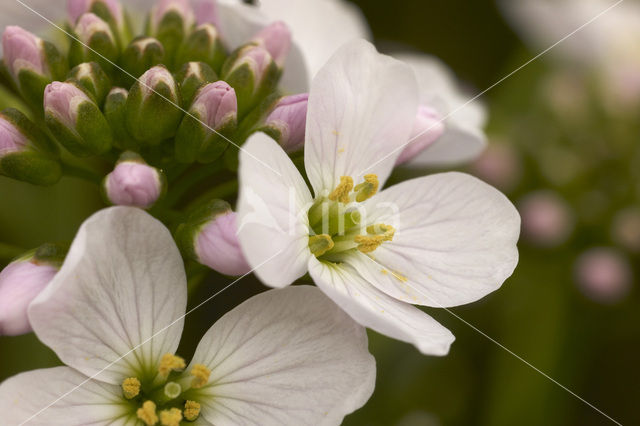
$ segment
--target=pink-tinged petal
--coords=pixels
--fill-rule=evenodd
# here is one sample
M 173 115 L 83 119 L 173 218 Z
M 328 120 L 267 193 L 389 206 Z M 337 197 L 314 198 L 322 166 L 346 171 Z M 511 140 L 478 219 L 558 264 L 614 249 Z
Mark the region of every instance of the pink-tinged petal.
M 245 144 L 240 154 L 240 166 L 239 171 L 240 191 L 238 203 L 238 237 L 247 261 L 252 268 L 256 268 L 255 273 L 265 284 L 275 287 L 282 287 L 290 284 L 305 273 L 308 259 L 311 254 L 308 247 L 308 219 L 307 212 L 312 203 L 311 195 L 302 177 L 282 148 L 273 139 L 262 133 L 255 133 Z
M 355 320 L 362 325 L 389 337 L 412 344 L 423 354 L 434 355 L 446 355 L 455 338 L 449 331 L 428 315 L 417 308 L 387 295 L 368 283 L 354 268 L 347 264 L 338 265 L 321 262 L 314 258 L 309 261 L 309 271 L 316 284 L 323 291 Z
M 5 28 L 2 37 L 3 59 L 10 73 L 16 78 L 22 69 L 28 69 L 40 74 L 45 74 L 49 71 L 44 59 L 42 40 L 33 34 L 17 26 L 12 25 Z
M 326 191 L 331 191 L 339 184 L 341 176 L 351 176 L 356 183 L 361 182 L 364 175 L 377 174 L 381 187 L 391 172 L 404 144 L 409 139 L 417 109 L 417 86 L 414 75 L 409 67 L 392 58 L 378 53 L 370 43 L 360 40 L 349 43 L 340 49 L 318 73 L 312 83 L 309 99 L 307 119 L 305 153 L 305 167 L 316 196 Z
M 150 207 L 157 201 L 161 194 L 164 186 L 162 177 L 160 173 L 157 169 L 146 164 L 135 161 L 123 161 L 118 163 L 112 172 L 105 178 L 104 185 L 104 189 L 107 197 L 110 202 L 115 205 L 139 207 L 145 209 Z
M 215 217 L 201 229 L 196 238 L 194 250 L 199 262 L 223 274 L 234 276 L 239 276 L 249 273 L 251 269 L 242 252 L 238 238 L 237 213 L 230 211 Z
M 205 364 L 211 371 L 210 385 L 200 390 L 198 395 L 202 408 L 201 416 L 207 421 L 216 425 L 261 424 L 286 425 L 340 425 L 344 416 L 363 406 L 373 391 L 375 380 L 375 359 L 368 353 L 366 332 L 319 290 L 310 286 L 295 286 L 290 288 L 268 291 L 251 298 L 225 315 L 206 333 L 195 352 L 192 363 Z
M 424 105 L 420 105 L 415 120 L 411 135 L 407 144 L 403 149 L 400 155 L 396 161 L 397 165 L 410 161 L 434 143 L 437 139 L 443 135 L 445 128 L 442 118 L 435 109 Z
M 516 209 L 504 195 L 494 188 L 469 175 L 453 172 L 414 179 L 389 187 L 364 203 L 365 224 L 388 224 L 396 229 L 392 241 L 384 243 L 368 256 L 362 255 L 349 258 L 348 262 L 370 283 L 394 298 L 410 303 L 435 307 L 447 307 L 470 303 L 499 288 L 512 273 L 518 261 L 517 243 L 520 231 L 520 218 Z

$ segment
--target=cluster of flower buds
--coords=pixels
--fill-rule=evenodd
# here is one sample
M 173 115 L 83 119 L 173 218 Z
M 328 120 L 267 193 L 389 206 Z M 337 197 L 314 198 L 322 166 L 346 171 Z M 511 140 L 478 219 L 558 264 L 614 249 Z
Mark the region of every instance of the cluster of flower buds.
M 32 330 L 28 319 L 27 310 L 30 303 L 51 281 L 61 266 L 67 251 L 67 247 L 55 244 L 45 244 L 40 247 L 27 253 L 21 257 L 13 261 L 0 272 L 0 335 L 18 335 L 27 333 Z

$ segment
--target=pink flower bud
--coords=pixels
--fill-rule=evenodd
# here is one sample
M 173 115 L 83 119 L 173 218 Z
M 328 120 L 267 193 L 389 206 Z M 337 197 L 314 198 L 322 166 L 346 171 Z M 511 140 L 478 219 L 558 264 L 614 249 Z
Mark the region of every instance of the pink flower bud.
M 534 244 L 545 247 L 551 247 L 559 245 L 565 242 L 570 235 L 573 229 L 573 220 L 571 210 L 566 201 L 554 192 L 550 191 L 539 191 L 527 195 L 519 204 L 519 210 L 521 215 L 523 236 Z
M 22 150 L 28 145 L 28 140 L 13 124 L 0 115 L 0 158 L 1 158 L 8 154 Z
M 48 75 L 48 68 L 44 59 L 43 44 L 42 40 L 33 34 L 17 26 L 8 26 L 4 31 L 2 37 L 2 44 L 5 64 L 14 78 L 16 78 L 22 69 L 29 69 L 41 75 Z
M 269 52 L 265 49 L 259 46 L 249 46 L 243 49 L 230 72 L 231 74 L 237 69 L 245 64 L 248 64 L 252 74 L 257 82 L 262 81 L 267 69 L 273 60 Z
M 295 152 L 303 147 L 305 139 L 305 133 L 308 98 L 308 93 L 303 93 L 284 97 L 280 100 L 274 109 L 268 116 L 265 121 L 265 126 L 277 129 L 280 133 L 280 137 L 278 141 L 286 152 Z
M 612 224 L 611 233 L 612 239 L 618 244 L 630 251 L 636 253 L 640 252 L 640 208 L 632 207 L 619 211 L 615 216 Z
M 266 49 L 279 67 L 283 67 L 291 47 L 291 33 L 288 27 L 284 22 L 279 21 L 273 23 L 262 30 L 251 40 Z
M 212 24 L 217 27 L 219 26 L 218 20 L 218 16 L 217 5 L 215 0 L 199 0 L 195 5 L 195 11 L 196 21 L 197 25 L 206 24 Z
M 118 163 L 112 172 L 106 176 L 104 183 L 104 190 L 109 201 L 115 205 L 119 205 L 132 206 L 146 209 L 152 206 L 159 198 L 163 190 L 163 177 L 157 169 L 142 162 L 136 161 L 126 160 Z
M 607 304 L 615 303 L 621 300 L 629 293 L 633 279 L 633 273 L 630 265 L 628 261 L 621 253 L 614 249 L 608 248 L 592 248 L 581 255 L 575 263 L 575 277 L 580 289 L 586 296 L 595 301 Z
M 511 146 L 505 143 L 491 143 L 473 164 L 472 167 L 473 173 L 483 180 L 495 186 L 504 191 L 508 191 L 514 189 L 521 179 L 522 171 L 521 161 L 515 149 Z
M 80 40 L 85 44 L 89 44 L 93 36 L 98 33 L 103 33 L 108 35 L 111 41 L 115 43 L 115 39 L 108 24 L 98 16 L 92 13 L 84 13 L 79 19 L 75 27 L 75 32 Z
M 172 98 L 177 100 L 177 86 L 173 77 L 169 70 L 163 66 L 154 66 L 145 72 L 139 79 L 141 91 L 143 95 L 143 98 L 147 98 L 153 94 L 159 84 L 166 84 L 172 91 Z M 166 103 L 166 100 L 162 101 Z
M 123 13 L 122 6 L 119 1 L 115 0 L 68 0 L 67 9 L 69 20 L 72 24 L 75 24 L 80 16 L 91 11 L 93 4 L 101 2 L 105 4 L 118 24 L 120 24 L 123 18 Z
M 200 119 L 206 123 L 210 128 L 219 129 L 237 116 L 237 100 L 235 90 L 224 81 L 220 81 L 208 84 L 199 91 L 192 105 L 191 109 L 200 115 Z
M 229 210 L 229 212 L 217 216 L 207 224 L 203 226 L 196 238 L 195 245 L 195 252 L 199 262 L 223 274 L 235 276 L 243 275 L 251 271 L 251 267 L 248 264 L 241 250 L 237 235 L 236 213 Z
M 435 109 L 424 105 L 420 105 L 418 111 L 411 134 L 410 141 L 406 146 L 396 161 L 396 165 L 402 164 L 408 161 L 428 147 L 440 137 L 444 132 L 445 128 L 441 118 Z
M 194 11 L 189 0 L 160 0 L 154 8 L 151 15 L 152 19 L 153 28 L 157 29 L 166 14 L 172 12 L 176 13 L 182 17 L 185 29 L 193 25 L 195 21 Z
M 72 128 L 76 127 L 79 106 L 84 102 L 92 102 L 85 93 L 72 83 L 53 82 L 45 88 L 44 97 L 44 106 L 45 112 L 50 112 L 67 127 Z
M 59 269 L 49 264 L 37 262 L 33 260 L 18 260 L 11 263 L 0 272 L 0 335 L 8 335 L 13 336 L 27 333 L 32 331 L 28 318 L 27 309 L 32 300 L 49 284 Z

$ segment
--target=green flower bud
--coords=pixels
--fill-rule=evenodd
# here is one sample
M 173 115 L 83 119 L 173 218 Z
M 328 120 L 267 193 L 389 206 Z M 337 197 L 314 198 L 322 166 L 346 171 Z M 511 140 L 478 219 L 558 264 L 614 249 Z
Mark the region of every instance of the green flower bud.
M 93 61 L 98 62 L 107 73 L 111 74 L 113 67 L 112 63 L 117 61 L 120 51 L 117 41 L 109 25 L 103 20 L 93 13 L 86 13 L 80 17 L 74 30 L 76 36 L 79 41 L 73 40 L 69 53 L 71 63 L 76 64 Z
M 177 53 L 175 64 L 180 65 L 192 61 L 197 61 L 204 62 L 213 68 L 216 72 L 220 71 L 227 55 L 219 36 L 217 29 L 211 24 L 202 24 L 195 29 L 184 42 Z
M 93 100 L 83 91 L 73 83 L 52 82 L 45 90 L 44 100 L 45 120 L 46 124 L 57 140 L 74 155 L 81 156 L 99 155 L 106 152 L 111 148 L 112 138 L 111 130 L 105 118 Z
M 176 75 L 176 79 L 180 86 L 182 97 L 182 105 L 186 106 L 190 106 L 197 91 L 204 85 L 219 80 L 217 74 L 212 70 L 210 66 L 203 62 L 187 62 Z
M 57 148 L 38 127 L 19 111 L 11 108 L 0 113 L 0 174 L 15 179 L 38 185 L 54 185 L 60 178 L 63 172 L 57 159 L 59 153 Z
M 72 25 L 75 25 L 80 17 L 86 13 L 92 13 L 108 23 L 113 33 L 117 39 L 119 46 L 122 46 L 122 41 L 131 39 L 131 29 L 123 8 L 121 3 L 116 0 L 68 0 L 68 17 Z
M 113 87 L 106 98 L 104 106 L 104 115 L 113 133 L 113 144 L 118 148 L 125 150 L 136 150 L 138 145 L 128 131 L 126 125 L 126 104 L 128 96 L 128 91 L 122 88 Z
M 180 108 L 180 95 L 178 87 L 171 73 L 163 66 L 156 66 L 144 73 L 131 89 L 126 104 L 126 123 L 129 133 L 138 141 L 148 145 L 155 145 L 166 139 L 174 137 L 184 113 Z
M 156 39 L 142 36 L 135 39 L 126 47 L 121 57 L 121 64 L 124 69 L 136 78 L 138 78 L 146 71 L 152 67 L 163 62 L 165 54 L 164 46 Z M 127 76 L 129 85 L 134 82 Z
M 176 137 L 175 155 L 178 161 L 187 163 L 197 161 L 203 163 L 215 161 L 223 154 L 228 145 L 227 137 L 233 133 L 237 127 L 237 101 L 235 91 L 224 80 L 208 84 L 199 91 L 189 111 L 190 115 L 184 117 Z
M 86 90 L 93 98 L 97 105 L 102 105 L 111 87 L 111 82 L 109 78 L 97 62 L 91 62 L 89 63 L 82 63 L 72 69 L 68 75 L 68 79 L 73 81 Z
M 173 69 L 175 64 L 175 56 L 180 46 L 194 24 L 195 20 L 193 9 L 187 0 L 160 0 L 156 6 L 152 9 L 148 22 L 147 29 L 147 33 L 157 38 L 163 45 L 165 49 L 165 63 Z
M 239 116 L 243 117 L 261 101 L 276 89 L 281 74 L 281 70 L 266 49 L 252 44 L 237 49 L 228 59 L 223 67 L 222 76 L 236 91 L 238 98 L 238 106 Z

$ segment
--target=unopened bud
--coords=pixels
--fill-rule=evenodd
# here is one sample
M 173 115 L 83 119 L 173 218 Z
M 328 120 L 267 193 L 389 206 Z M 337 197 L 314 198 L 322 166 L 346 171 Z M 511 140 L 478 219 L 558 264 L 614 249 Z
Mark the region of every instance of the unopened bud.
M 197 61 L 206 63 L 210 66 L 218 73 L 221 69 L 223 64 L 226 59 L 226 53 L 217 30 L 212 24 L 202 24 L 195 29 L 186 39 L 178 51 L 175 64 L 179 66 L 190 61 Z
M 181 89 L 182 101 L 182 105 L 187 106 L 191 105 L 196 94 L 199 89 L 206 84 L 217 81 L 218 77 L 211 67 L 205 63 L 201 62 L 187 62 L 176 75 L 176 79 Z
M 70 81 L 71 79 L 87 91 L 93 98 L 97 105 L 102 105 L 111 87 L 111 82 L 109 78 L 97 62 L 90 62 L 80 64 L 71 70 L 68 77 Z
M 176 239 L 186 256 L 223 274 L 235 276 L 246 274 L 251 270 L 241 250 L 237 235 L 236 213 L 232 211 L 228 203 L 221 200 L 211 200 L 210 202 L 196 210 L 190 215 L 189 220 L 178 228 L 176 235 Z
M 138 145 L 129 133 L 126 126 L 126 104 L 128 96 L 128 91 L 119 87 L 113 87 L 107 96 L 104 106 L 104 114 L 107 121 L 113 132 L 113 145 L 124 150 L 128 149 L 131 150 L 137 149 Z
M 236 91 L 239 102 L 239 116 L 243 116 L 254 107 L 270 93 L 276 88 L 281 72 L 277 65 L 267 50 L 259 46 L 252 45 L 248 45 L 240 48 L 229 57 L 224 66 L 222 71 L 223 79 L 229 83 Z
M 17 26 L 8 26 L 4 31 L 2 37 L 3 57 L 3 63 L 9 76 L 22 95 L 34 106 L 41 107 L 44 88 L 54 79 L 62 79 L 68 70 L 65 60 L 54 45 Z
M 121 3 L 117 0 L 68 0 L 67 9 L 69 20 L 73 26 L 75 25 L 81 16 L 87 13 L 93 13 L 95 14 L 107 22 L 113 21 L 116 25 L 120 25 L 123 23 L 124 19 L 123 9 Z
M 157 38 L 164 46 L 166 55 L 166 59 L 165 63 L 172 65 L 177 51 L 183 41 L 193 25 L 195 21 L 194 13 L 189 0 L 160 0 L 152 10 L 149 22 L 150 26 L 147 32 Z
M 190 115 L 186 116 L 183 120 L 176 137 L 176 160 L 183 162 L 190 162 L 197 161 L 205 163 L 213 161 L 219 158 L 228 146 L 228 142 L 225 138 L 237 128 L 237 98 L 234 90 L 224 80 L 205 85 L 197 94 L 194 101 L 189 110 Z
M 58 141 L 73 154 L 79 156 L 99 155 L 106 152 L 111 148 L 112 140 L 111 130 L 104 116 L 93 100 L 83 91 L 73 83 L 54 82 L 46 87 L 44 98 L 45 122 Z
M 199 25 L 207 23 L 213 24 L 214 26 L 218 26 L 219 22 L 218 21 L 219 17 L 217 7 L 216 0 L 200 0 L 196 2 L 195 7 L 196 24 Z
M 113 171 L 105 177 L 103 184 L 103 190 L 106 197 L 109 202 L 115 205 L 133 206 L 146 209 L 152 206 L 161 196 L 165 190 L 166 186 L 166 181 L 162 172 L 157 169 L 146 164 L 142 158 L 130 152 L 125 152 L 121 157 Z
M 555 247 L 565 242 L 570 235 L 573 229 L 573 219 L 570 207 L 565 200 L 555 193 L 550 191 L 539 191 L 527 195 L 518 205 L 518 209 L 521 215 L 523 236 L 532 243 L 539 246 L 548 247 Z
M 267 50 L 278 66 L 282 68 L 284 65 L 291 47 L 291 33 L 288 27 L 284 22 L 279 21 L 273 23 L 262 30 L 251 40 L 253 42 Z
M 282 97 L 266 118 L 263 125 L 259 130 L 268 134 L 281 145 L 286 152 L 294 152 L 303 148 L 305 140 L 305 132 L 308 98 L 308 93 Z
M 66 247 L 50 244 L 45 244 L 39 248 L 26 254 L 8 265 L 0 273 L 0 335 L 7 335 L 12 336 L 24 334 L 32 331 L 28 317 L 28 307 L 33 300 L 51 281 L 59 269 L 66 253 Z
M 58 154 L 57 147 L 41 132 L 37 126 L 26 118 L 20 111 L 13 109 L 8 109 L 0 113 L 0 174 L 15 179 L 38 185 L 51 185 L 57 182 L 62 174 L 61 168 L 57 158 Z
M 138 141 L 149 145 L 154 145 L 175 135 L 183 115 L 179 106 L 180 98 L 178 87 L 171 73 L 163 66 L 155 66 L 143 74 L 132 87 L 129 93 L 126 106 L 126 122 L 129 133 Z
M 607 304 L 612 304 L 620 301 L 630 292 L 633 280 L 633 273 L 630 265 L 627 259 L 617 250 L 610 248 L 592 248 L 581 255 L 577 260 L 574 267 L 575 277 L 580 289 L 586 296 L 595 301 Z
M 436 141 L 444 133 L 445 127 L 442 119 L 435 109 L 424 105 L 419 105 L 418 112 L 413 127 L 409 141 L 396 161 L 396 165 L 402 164 L 409 161 Z
M 93 13 L 84 13 L 78 20 L 74 30 L 79 41 L 74 40 L 69 51 L 70 59 L 72 64 L 94 61 L 99 63 L 103 69 L 110 73 L 113 68 L 112 62 L 116 61 L 119 55 L 119 50 L 117 40 L 108 23 Z
M 126 47 L 121 57 L 120 62 L 125 70 L 136 78 L 140 77 L 143 73 L 152 67 L 163 62 L 165 51 L 161 43 L 155 38 L 142 36 L 135 39 Z M 128 76 L 127 82 L 133 83 Z

